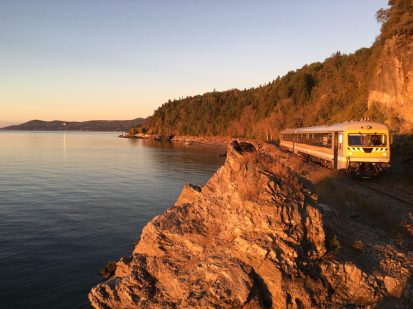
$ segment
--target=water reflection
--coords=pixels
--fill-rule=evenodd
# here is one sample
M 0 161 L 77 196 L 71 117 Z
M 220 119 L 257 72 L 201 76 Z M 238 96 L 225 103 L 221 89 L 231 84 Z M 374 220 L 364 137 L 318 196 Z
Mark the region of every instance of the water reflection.
M 64 131 L 63 136 L 63 156 L 65 162 L 66 160 L 66 134 Z

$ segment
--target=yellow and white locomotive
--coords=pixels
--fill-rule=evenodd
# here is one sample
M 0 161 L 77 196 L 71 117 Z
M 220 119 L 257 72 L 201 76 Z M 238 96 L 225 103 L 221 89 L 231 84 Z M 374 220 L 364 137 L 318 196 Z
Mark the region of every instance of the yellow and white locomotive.
M 389 165 L 390 159 L 390 137 L 388 129 L 384 124 L 368 121 L 352 121 L 330 125 L 281 130 L 280 143 L 281 147 L 293 152 L 304 156 L 311 160 L 316 161 L 332 169 L 346 170 L 348 174 L 352 175 L 369 176 L 376 175 Z

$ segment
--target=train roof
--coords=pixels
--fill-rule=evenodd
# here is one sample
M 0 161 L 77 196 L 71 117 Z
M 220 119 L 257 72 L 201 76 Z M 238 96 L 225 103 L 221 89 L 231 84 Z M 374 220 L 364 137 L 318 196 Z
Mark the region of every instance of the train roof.
M 373 131 L 376 130 L 388 130 L 386 125 L 380 123 L 369 121 L 352 121 L 350 122 L 346 122 L 329 125 L 318 126 L 298 128 L 292 129 L 288 129 L 281 131 L 282 134 L 303 133 L 331 132 L 339 131 L 352 130 L 356 130 L 358 129 L 363 130 L 368 129 Z

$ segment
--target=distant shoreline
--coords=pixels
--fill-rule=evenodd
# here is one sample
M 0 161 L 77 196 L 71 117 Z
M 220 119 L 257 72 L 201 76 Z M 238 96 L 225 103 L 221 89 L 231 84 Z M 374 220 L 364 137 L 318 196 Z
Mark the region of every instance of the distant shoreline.
M 134 127 L 142 124 L 145 120 L 144 118 L 138 118 L 130 120 L 94 120 L 78 122 L 76 121 L 67 121 L 57 120 L 51 121 L 33 120 L 17 125 L 7 126 L 0 129 L 1 130 L 41 131 L 76 131 L 119 132 L 123 132 L 128 130 L 132 127 Z

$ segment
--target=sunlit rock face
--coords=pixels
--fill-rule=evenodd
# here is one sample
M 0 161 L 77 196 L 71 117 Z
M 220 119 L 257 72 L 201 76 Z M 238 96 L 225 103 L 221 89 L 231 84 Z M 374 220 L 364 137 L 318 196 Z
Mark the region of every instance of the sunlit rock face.
M 396 130 L 400 130 L 402 133 L 413 132 L 413 36 L 405 37 L 395 36 L 386 41 L 379 57 L 377 64 L 375 73 L 372 80 L 368 101 L 369 108 L 372 108 L 374 104 L 378 104 L 387 119 L 388 126 Z
M 95 308 L 284 308 L 290 306 L 294 308 L 349 305 L 364 306 L 376 304 L 385 296 L 391 294 L 378 276 L 367 274 L 350 261 L 338 261 L 326 254 L 323 218 L 317 207 L 317 196 L 303 185 L 293 170 L 278 159 L 278 149 L 269 154 L 257 144 L 232 142 L 228 147 L 227 160 L 204 187 L 188 185 L 184 188 L 177 202 L 163 214 L 156 217 L 146 225 L 130 257 L 126 257 L 117 262 L 115 272 L 111 278 L 93 288 L 88 297 Z M 395 277 L 388 280 L 389 289 L 400 283 Z

